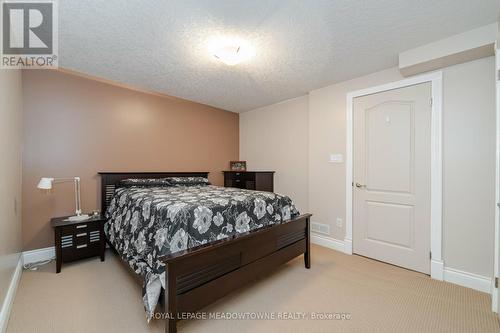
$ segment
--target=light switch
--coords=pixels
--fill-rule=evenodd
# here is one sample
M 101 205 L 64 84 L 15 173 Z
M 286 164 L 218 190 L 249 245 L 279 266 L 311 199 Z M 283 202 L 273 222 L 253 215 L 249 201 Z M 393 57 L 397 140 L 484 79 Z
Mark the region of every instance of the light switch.
M 330 154 L 330 157 L 329 162 L 334 163 L 343 163 L 343 155 L 341 154 Z

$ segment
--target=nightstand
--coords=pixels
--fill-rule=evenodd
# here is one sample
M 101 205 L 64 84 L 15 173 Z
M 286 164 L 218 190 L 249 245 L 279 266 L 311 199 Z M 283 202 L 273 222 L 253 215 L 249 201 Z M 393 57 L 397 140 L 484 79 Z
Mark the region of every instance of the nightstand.
M 63 262 L 68 262 L 95 256 L 100 256 L 101 261 L 105 261 L 105 247 L 106 245 L 104 233 L 104 224 L 107 220 L 102 216 L 96 216 L 84 221 L 72 222 L 67 220 L 67 217 L 55 218 L 51 219 L 51 224 L 54 229 L 55 238 L 56 260 L 56 272 L 59 273 Z

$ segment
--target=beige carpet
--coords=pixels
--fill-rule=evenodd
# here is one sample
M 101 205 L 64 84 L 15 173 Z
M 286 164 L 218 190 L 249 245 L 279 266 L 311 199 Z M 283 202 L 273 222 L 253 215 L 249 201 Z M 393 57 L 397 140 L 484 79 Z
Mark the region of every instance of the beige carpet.
M 320 247 L 314 246 L 312 254 L 312 270 L 304 270 L 302 256 L 280 268 L 273 274 L 223 299 L 207 308 L 205 312 L 269 312 L 277 316 L 282 313 L 305 312 L 307 317 L 314 313 L 342 313 L 351 315 L 349 320 L 226 320 L 196 320 L 182 321 L 179 325 L 179 332 L 453 332 L 500 332 L 498 319 L 490 310 L 490 297 L 486 294 L 447 283 L 434 281 L 424 275 L 357 256 L 349 256 Z M 102 263 L 96 258 L 64 265 L 61 274 L 55 275 L 55 266 L 51 264 L 38 271 L 25 271 L 18 290 L 8 328 L 7 333 L 52 332 L 163 332 L 164 326 L 162 321 L 156 320 L 148 325 L 144 316 L 139 287 L 113 254 L 108 251 L 106 262 Z

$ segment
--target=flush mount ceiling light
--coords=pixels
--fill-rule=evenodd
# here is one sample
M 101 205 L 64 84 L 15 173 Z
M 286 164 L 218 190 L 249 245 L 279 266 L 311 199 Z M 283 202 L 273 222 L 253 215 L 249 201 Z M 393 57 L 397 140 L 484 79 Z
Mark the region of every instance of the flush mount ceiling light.
M 219 60 L 228 65 L 233 66 L 249 59 L 253 56 L 254 52 L 253 49 L 248 42 L 244 40 L 239 38 L 223 37 L 217 37 L 210 40 L 208 44 L 209 53 L 218 60 Z

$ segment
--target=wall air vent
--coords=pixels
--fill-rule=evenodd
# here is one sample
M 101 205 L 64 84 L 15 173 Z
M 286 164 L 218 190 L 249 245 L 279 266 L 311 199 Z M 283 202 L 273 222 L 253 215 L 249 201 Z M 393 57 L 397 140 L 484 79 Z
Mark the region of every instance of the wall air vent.
M 330 226 L 325 224 L 318 223 L 312 222 L 311 225 L 311 231 L 317 233 L 328 235 L 330 235 Z

